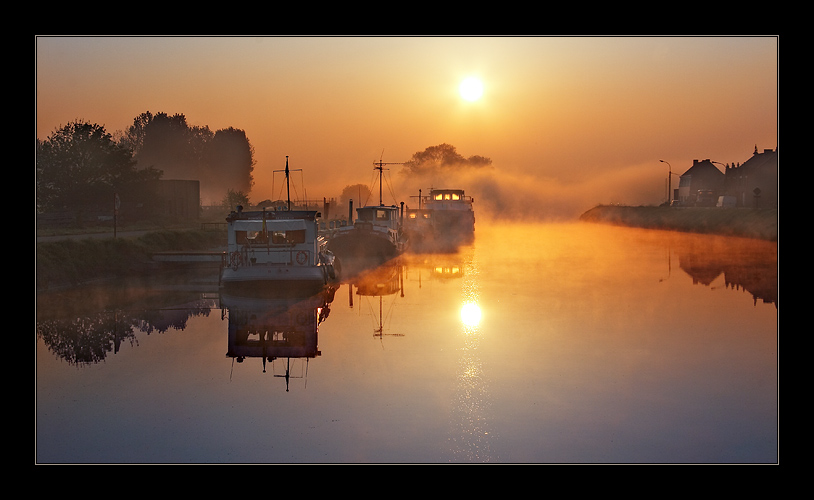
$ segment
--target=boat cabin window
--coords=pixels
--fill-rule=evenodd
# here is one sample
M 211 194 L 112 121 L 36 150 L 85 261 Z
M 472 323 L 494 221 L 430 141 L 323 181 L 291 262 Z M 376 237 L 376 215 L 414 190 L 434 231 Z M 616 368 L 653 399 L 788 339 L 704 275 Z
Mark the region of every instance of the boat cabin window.
M 391 215 L 392 211 L 390 210 L 375 209 L 373 210 L 360 210 L 358 213 L 358 218 L 363 221 L 388 221 L 391 219 Z
M 241 245 L 265 245 L 268 243 L 278 245 L 288 245 L 305 243 L 306 239 L 305 230 L 290 230 L 286 231 L 275 231 L 264 233 L 261 231 L 235 231 L 236 242 Z
M 286 231 L 274 231 L 270 233 L 272 244 L 298 244 L 305 243 L 306 239 L 305 230 L 290 230 Z
M 262 232 L 258 231 L 235 231 L 236 242 L 241 245 L 265 243 Z
M 448 193 L 436 193 L 433 198 L 437 201 L 459 201 L 461 198 L 461 194 L 456 192 Z

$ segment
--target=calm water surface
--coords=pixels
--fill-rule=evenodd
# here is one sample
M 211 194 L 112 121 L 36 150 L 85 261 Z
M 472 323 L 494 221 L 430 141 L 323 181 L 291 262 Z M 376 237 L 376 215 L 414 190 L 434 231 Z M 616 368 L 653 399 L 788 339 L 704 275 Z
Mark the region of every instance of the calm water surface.
M 133 283 L 52 294 L 37 298 L 36 383 L 36 461 L 40 463 L 404 463 L 734 463 L 776 463 L 778 459 L 778 287 L 776 243 L 580 224 L 478 225 L 476 241 L 456 254 L 406 255 L 398 262 L 340 286 L 325 296 L 295 301 L 272 297 L 219 295 L 210 272 L 180 279 L 165 277 L 158 283 Z M 263 343 L 257 331 L 269 332 Z

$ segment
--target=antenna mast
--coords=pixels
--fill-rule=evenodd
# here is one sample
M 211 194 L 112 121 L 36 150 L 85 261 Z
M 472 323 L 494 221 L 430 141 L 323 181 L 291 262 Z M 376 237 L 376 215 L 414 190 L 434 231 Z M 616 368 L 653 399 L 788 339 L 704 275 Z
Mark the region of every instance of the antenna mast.
M 378 170 L 380 179 L 379 180 L 379 206 L 383 206 L 382 197 L 382 174 L 384 169 L 383 166 L 388 165 L 394 164 L 399 165 L 405 164 L 402 162 L 382 162 L 383 156 L 383 151 L 379 162 L 373 162 L 374 170 Z
M 272 172 L 285 172 L 286 185 L 287 191 L 287 206 L 288 211 L 291 211 L 290 188 L 289 176 L 290 172 L 289 167 L 289 157 L 290 156 L 286 155 L 286 161 L 285 170 L 276 170 Z M 301 168 L 296 170 L 301 171 Z

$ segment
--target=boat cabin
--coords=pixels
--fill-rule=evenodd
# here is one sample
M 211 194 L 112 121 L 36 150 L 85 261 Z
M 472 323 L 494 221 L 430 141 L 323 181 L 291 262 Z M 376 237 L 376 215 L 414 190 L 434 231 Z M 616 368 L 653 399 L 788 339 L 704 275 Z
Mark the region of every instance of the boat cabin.
M 472 210 L 473 198 L 466 195 L 464 189 L 431 189 L 430 194 L 423 198 L 423 206 L 428 209 L 437 210 Z
M 303 219 L 293 220 L 238 220 L 233 223 L 233 228 L 234 242 L 229 242 L 241 245 L 251 244 L 292 245 L 306 242 L 306 225 Z
M 385 226 L 391 229 L 397 230 L 399 223 L 399 209 L 395 206 L 365 206 L 357 209 L 357 223 L 370 223 L 379 226 Z
M 319 253 L 317 225 L 318 212 L 310 211 L 272 212 L 259 211 L 249 212 L 238 211 L 228 218 L 228 252 L 251 253 L 254 258 L 262 256 L 264 261 L 286 263 L 291 260 L 292 250 L 296 249 L 305 252 L 298 255 L 307 255 L 307 260 L 311 265 L 315 264 Z

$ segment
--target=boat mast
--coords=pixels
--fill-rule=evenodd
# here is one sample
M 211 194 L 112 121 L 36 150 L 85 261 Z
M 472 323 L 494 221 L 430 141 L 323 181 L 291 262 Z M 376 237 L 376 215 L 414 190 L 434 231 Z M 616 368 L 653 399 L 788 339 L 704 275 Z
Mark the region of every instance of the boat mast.
M 286 155 L 286 161 L 285 170 L 281 171 L 285 173 L 286 184 L 287 194 L 287 210 L 291 212 L 290 188 L 290 182 L 289 178 L 290 176 L 289 161 L 289 157 L 290 156 Z M 272 172 L 281 172 L 280 170 L 276 170 Z M 302 169 L 297 169 L 300 170 Z
M 383 163 L 379 162 L 378 166 L 374 166 L 374 170 L 379 170 L 379 206 L 383 206 L 382 197 L 382 179 L 383 167 Z M 373 164 L 376 165 L 376 163 Z
M 383 206 L 382 195 L 382 174 L 384 169 L 383 165 L 397 164 L 400 165 L 404 164 L 401 162 L 382 162 L 383 156 L 383 151 L 379 162 L 374 162 L 374 170 L 379 170 L 379 174 L 380 178 L 379 183 L 379 206 Z
M 288 155 L 286 155 L 286 159 L 285 174 L 287 190 L 287 201 L 288 211 L 291 211 L 290 193 L 289 170 L 289 166 Z

